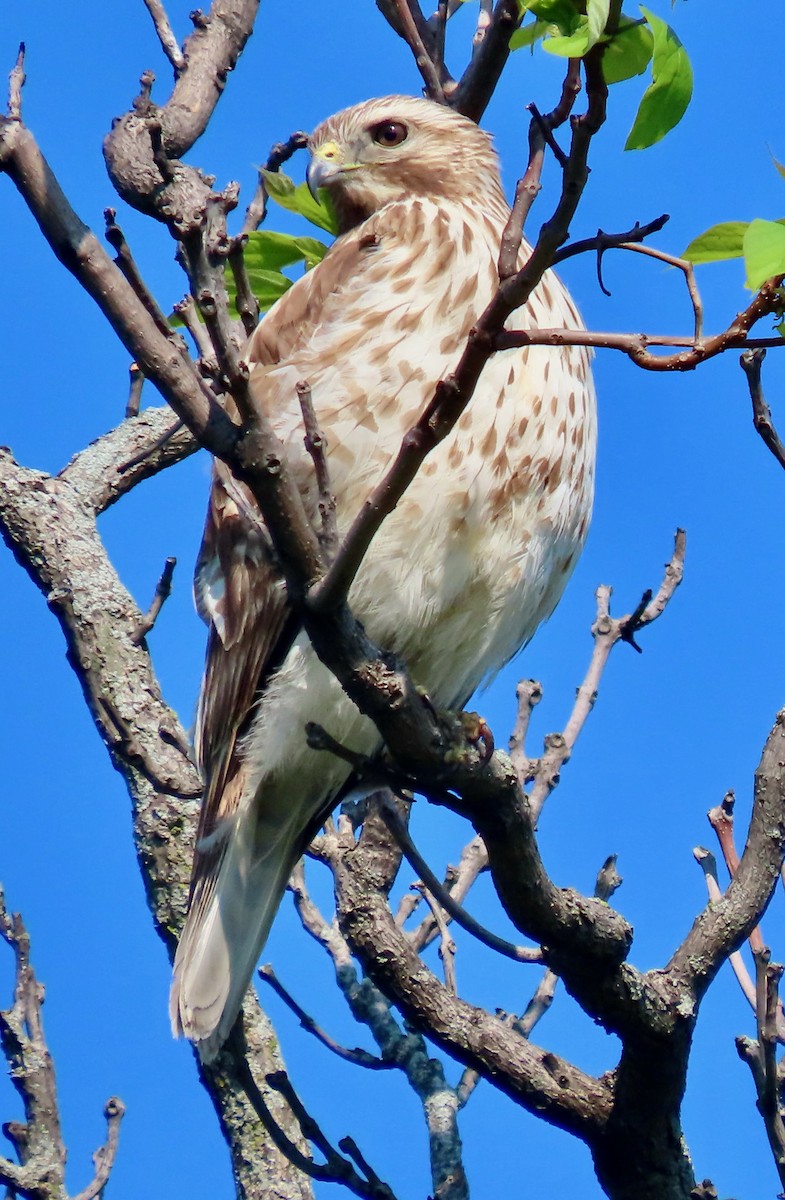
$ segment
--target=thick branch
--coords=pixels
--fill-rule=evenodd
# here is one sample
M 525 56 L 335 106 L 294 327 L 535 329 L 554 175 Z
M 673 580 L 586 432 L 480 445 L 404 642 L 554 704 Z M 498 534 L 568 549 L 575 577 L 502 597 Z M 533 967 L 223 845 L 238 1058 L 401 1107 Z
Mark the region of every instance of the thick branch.
M 510 38 L 521 22 L 523 15 L 516 0 L 497 0 L 491 20 L 482 37 L 475 45 L 471 61 L 460 80 L 457 88 L 449 97 L 449 103 L 460 112 L 476 121 L 480 120 L 493 94 L 510 53 L 509 44 Z
M 181 49 L 186 66 L 179 73 L 170 97 L 163 106 L 153 107 L 148 100 L 136 103 L 135 109 L 116 122 L 105 140 L 104 153 L 111 178 L 120 195 L 132 206 L 155 215 L 159 206 L 172 198 L 167 185 L 180 185 L 181 191 L 190 193 L 191 203 L 199 204 L 199 173 L 178 167 L 174 180 L 163 178 L 154 140 L 158 136 L 163 156 L 173 160 L 181 158 L 204 131 L 225 86 L 228 74 L 235 66 L 253 27 L 258 8 L 258 0 L 213 0 L 208 14 L 199 13 L 195 29 Z
M 188 753 L 188 740 L 174 713 L 164 704 L 146 648 L 133 640 L 142 615 L 111 567 L 86 501 L 101 475 L 101 441 L 81 453 L 71 465 L 73 481 L 65 474 L 57 479 L 17 466 L 7 452 L 0 456 L 0 530 L 10 549 L 47 599 L 65 634 L 70 658 L 99 733 L 108 748 L 112 762 L 125 778 L 131 795 L 136 848 L 149 901 L 158 930 L 172 955 L 184 919 L 197 807 L 179 797 L 199 797 L 202 786 Z M 271 1200 L 270 1181 L 277 1179 L 289 1200 L 305 1200 L 309 1193 L 307 1182 L 292 1174 L 272 1146 L 260 1139 L 257 1119 L 230 1061 L 214 1073 L 205 1073 L 209 1091 L 231 1149 L 241 1194 L 248 1200 Z M 252 1054 L 252 1069 L 259 1079 L 281 1066 L 275 1035 L 257 1005 L 247 1003 L 244 1015 L 245 1038 Z M 106 438 L 128 435 L 129 427 L 145 420 L 146 414 L 122 425 Z M 291 1124 L 292 1119 L 283 1106 L 278 1121 Z
M 358 847 L 337 862 L 335 872 L 339 915 L 342 930 L 366 971 L 415 1026 L 427 1029 L 429 1038 L 466 1065 L 473 1068 L 527 1108 L 586 1140 L 600 1129 L 609 1112 L 610 1093 L 603 1082 L 592 1079 L 562 1059 L 533 1046 L 502 1021 L 452 995 L 422 963 L 392 919 L 384 894 L 391 881 L 389 851 L 386 830 L 378 817 L 367 819 Z

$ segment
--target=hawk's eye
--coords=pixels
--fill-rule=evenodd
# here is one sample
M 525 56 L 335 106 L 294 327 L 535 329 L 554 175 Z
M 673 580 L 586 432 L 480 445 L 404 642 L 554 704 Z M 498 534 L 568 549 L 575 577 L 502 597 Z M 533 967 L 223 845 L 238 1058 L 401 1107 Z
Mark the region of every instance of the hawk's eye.
M 371 130 L 374 141 L 381 146 L 389 148 L 396 147 L 406 140 L 408 133 L 407 126 L 400 122 L 392 121 L 384 121 L 375 126 Z

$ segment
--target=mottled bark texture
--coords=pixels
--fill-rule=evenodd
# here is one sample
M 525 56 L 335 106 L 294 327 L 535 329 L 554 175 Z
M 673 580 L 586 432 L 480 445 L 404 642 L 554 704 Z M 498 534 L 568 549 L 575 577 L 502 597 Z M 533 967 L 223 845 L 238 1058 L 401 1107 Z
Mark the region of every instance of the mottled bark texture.
M 119 252 L 114 262 L 70 206 L 21 116 L 21 69 L 14 82 L 8 116 L 0 119 L 0 169 L 14 182 L 58 258 L 95 300 L 131 356 L 187 426 L 162 443 L 172 415 L 159 409 L 128 420 L 80 454 L 57 478 L 17 465 L 8 451 L 0 451 L 0 527 L 8 546 L 46 598 L 66 637 L 68 652 L 98 730 L 131 795 L 137 852 L 155 924 L 171 952 L 183 920 L 199 785 L 184 731 L 162 698 L 140 630 L 141 614 L 112 568 L 96 529 L 96 516 L 136 484 L 202 445 L 223 459 L 251 489 L 264 515 L 292 600 L 318 653 L 360 708 L 375 720 L 399 778 L 467 819 L 484 846 L 496 889 L 509 916 L 591 1017 L 620 1037 L 623 1049 L 617 1068 L 597 1079 L 534 1044 L 510 1023 L 461 1000 L 425 967 L 414 946 L 391 916 L 387 900 L 401 857 L 381 817 L 371 811 L 358 838 L 343 825 L 330 858 L 346 950 L 334 951 L 337 974 L 354 1009 L 371 1027 L 383 1053 L 396 1050 L 428 1116 L 435 1190 L 449 1200 L 466 1196 L 456 1119 L 459 1089 L 446 1088 L 440 1070 L 426 1071 L 425 1042 L 405 1050 L 389 1023 L 391 1002 L 420 1032 L 523 1107 L 582 1139 L 590 1147 L 602 1186 L 613 1200 L 688 1200 L 695 1182 L 680 1128 L 680 1109 L 692 1036 L 700 1001 L 722 962 L 747 937 L 767 905 L 785 853 L 785 750 L 781 718 L 769 737 L 756 779 L 755 806 L 746 850 L 727 895 L 708 906 L 664 970 L 641 973 L 627 963 L 633 932 L 608 903 L 553 885 L 541 861 L 535 835 L 536 812 L 554 781 L 544 754 L 531 805 L 508 758 L 471 738 L 460 719 L 434 712 L 401 663 L 369 640 L 346 604 L 347 589 L 372 537 L 430 451 L 458 420 L 489 357 L 507 345 L 504 322 L 530 295 L 565 240 L 588 174 L 589 149 L 606 113 L 600 46 L 584 60 L 587 110 L 573 119 L 558 201 L 523 271 L 504 276 L 496 297 L 478 320 L 454 373 L 444 379 L 331 566 L 265 418 L 252 402 L 241 352 L 243 333 L 229 318 L 223 272 L 227 256 L 238 249 L 226 232 L 226 217 L 237 201 L 236 187 L 214 192 L 212 179 L 181 160 L 204 129 L 256 19 L 256 0 L 216 0 L 181 49 L 174 45 L 161 3 L 148 1 L 177 80 L 167 102 L 155 104 L 149 74 L 132 109 L 116 122 L 103 147 L 110 175 L 125 201 L 167 226 L 177 243 L 205 322 L 201 371 L 163 319 Z M 431 95 L 475 117 L 483 111 L 508 54 L 509 34 L 521 17 L 516 3 L 483 4 L 469 69 L 455 82 L 444 64 L 445 4 L 427 21 L 415 0 L 380 0 L 379 8 L 411 47 Z M 241 1194 L 254 1200 L 304 1200 L 311 1188 L 264 1134 L 228 1049 L 203 1076 L 229 1142 Z M 302 1144 L 299 1125 L 264 1075 L 281 1067 L 275 1037 L 259 1009 L 245 1006 L 245 1040 L 254 1077 L 290 1141 Z M 763 290 L 730 332 L 742 338 L 771 306 L 777 281 Z M 534 128 L 527 186 L 536 195 L 543 156 L 542 129 Z M 558 112 L 564 122 L 575 100 L 577 67 L 571 64 Z M 349 950 L 367 973 L 373 1011 L 363 1007 Z M 516 256 L 522 212 L 508 234 L 507 258 Z M 687 366 L 703 361 L 694 347 Z

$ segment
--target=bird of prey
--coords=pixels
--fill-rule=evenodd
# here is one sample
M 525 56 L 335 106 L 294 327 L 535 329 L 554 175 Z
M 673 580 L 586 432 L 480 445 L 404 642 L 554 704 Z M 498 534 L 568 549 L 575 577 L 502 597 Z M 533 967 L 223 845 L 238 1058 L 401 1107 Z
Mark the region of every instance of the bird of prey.
M 497 289 L 500 239 L 509 214 L 490 137 L 471 121 L 428 100 L 394 96 L 362 103 L 325 120 L 310 137 L 309 184 L 329 189 L 339 220 L 339 236 L 321 263 L 297 281 L 260 322 L 246 349 L 252 393 L 282 440 L 307 508 L 318 522 L 318 496 L 313 462 L 306 450 L 296 384 L 307 380 L 326 452 L 339 530 L 346 530 L 444 376 L 455 368 L 471 328 Z M 196 748 L 205 783 L 188 914 L 175 962 L 170 1008 L 174 1030 L 199 1043 L 203 1059 L 213 1058 L 231 1029 L 294 865 L 350 773 L 346 762 L 307 747 L 304 726 L 315 721 L 352 750 L 371 756 L 380 749 L 380 735 L 318 659 L 302 631 L 292 641 L 289 605 L 262 518 L 248 490 L 221 464 L 216 465 L 196 583 L 197 604 L 210 629 L 206 665 L 197 716 Z M 596 431 L 594 393 L 586 348 L 541 346 L 498 352 L 486 365 L 470 403 L 450 436 L 435 448 L 371 545 L 349 594 L 350 605 L 375 643 L 404 657 L 416 683 L 442 708 L 459 707 L 530 639 L 558 601 L 585 539 L 592 503 Z M 507 328 L 583 327 L 564 285 L 549 271 Z

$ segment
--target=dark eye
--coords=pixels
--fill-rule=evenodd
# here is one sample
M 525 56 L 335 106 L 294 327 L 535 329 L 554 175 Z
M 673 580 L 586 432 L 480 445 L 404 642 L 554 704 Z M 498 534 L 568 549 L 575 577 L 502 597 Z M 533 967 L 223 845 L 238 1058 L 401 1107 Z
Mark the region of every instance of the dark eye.
M 387 148 L 396 147 L 406 140 L 408 133 L 407 126 L 400 122 L 392 121 L 384 121 L 371 128 L 372 137 L 376 143 Z

